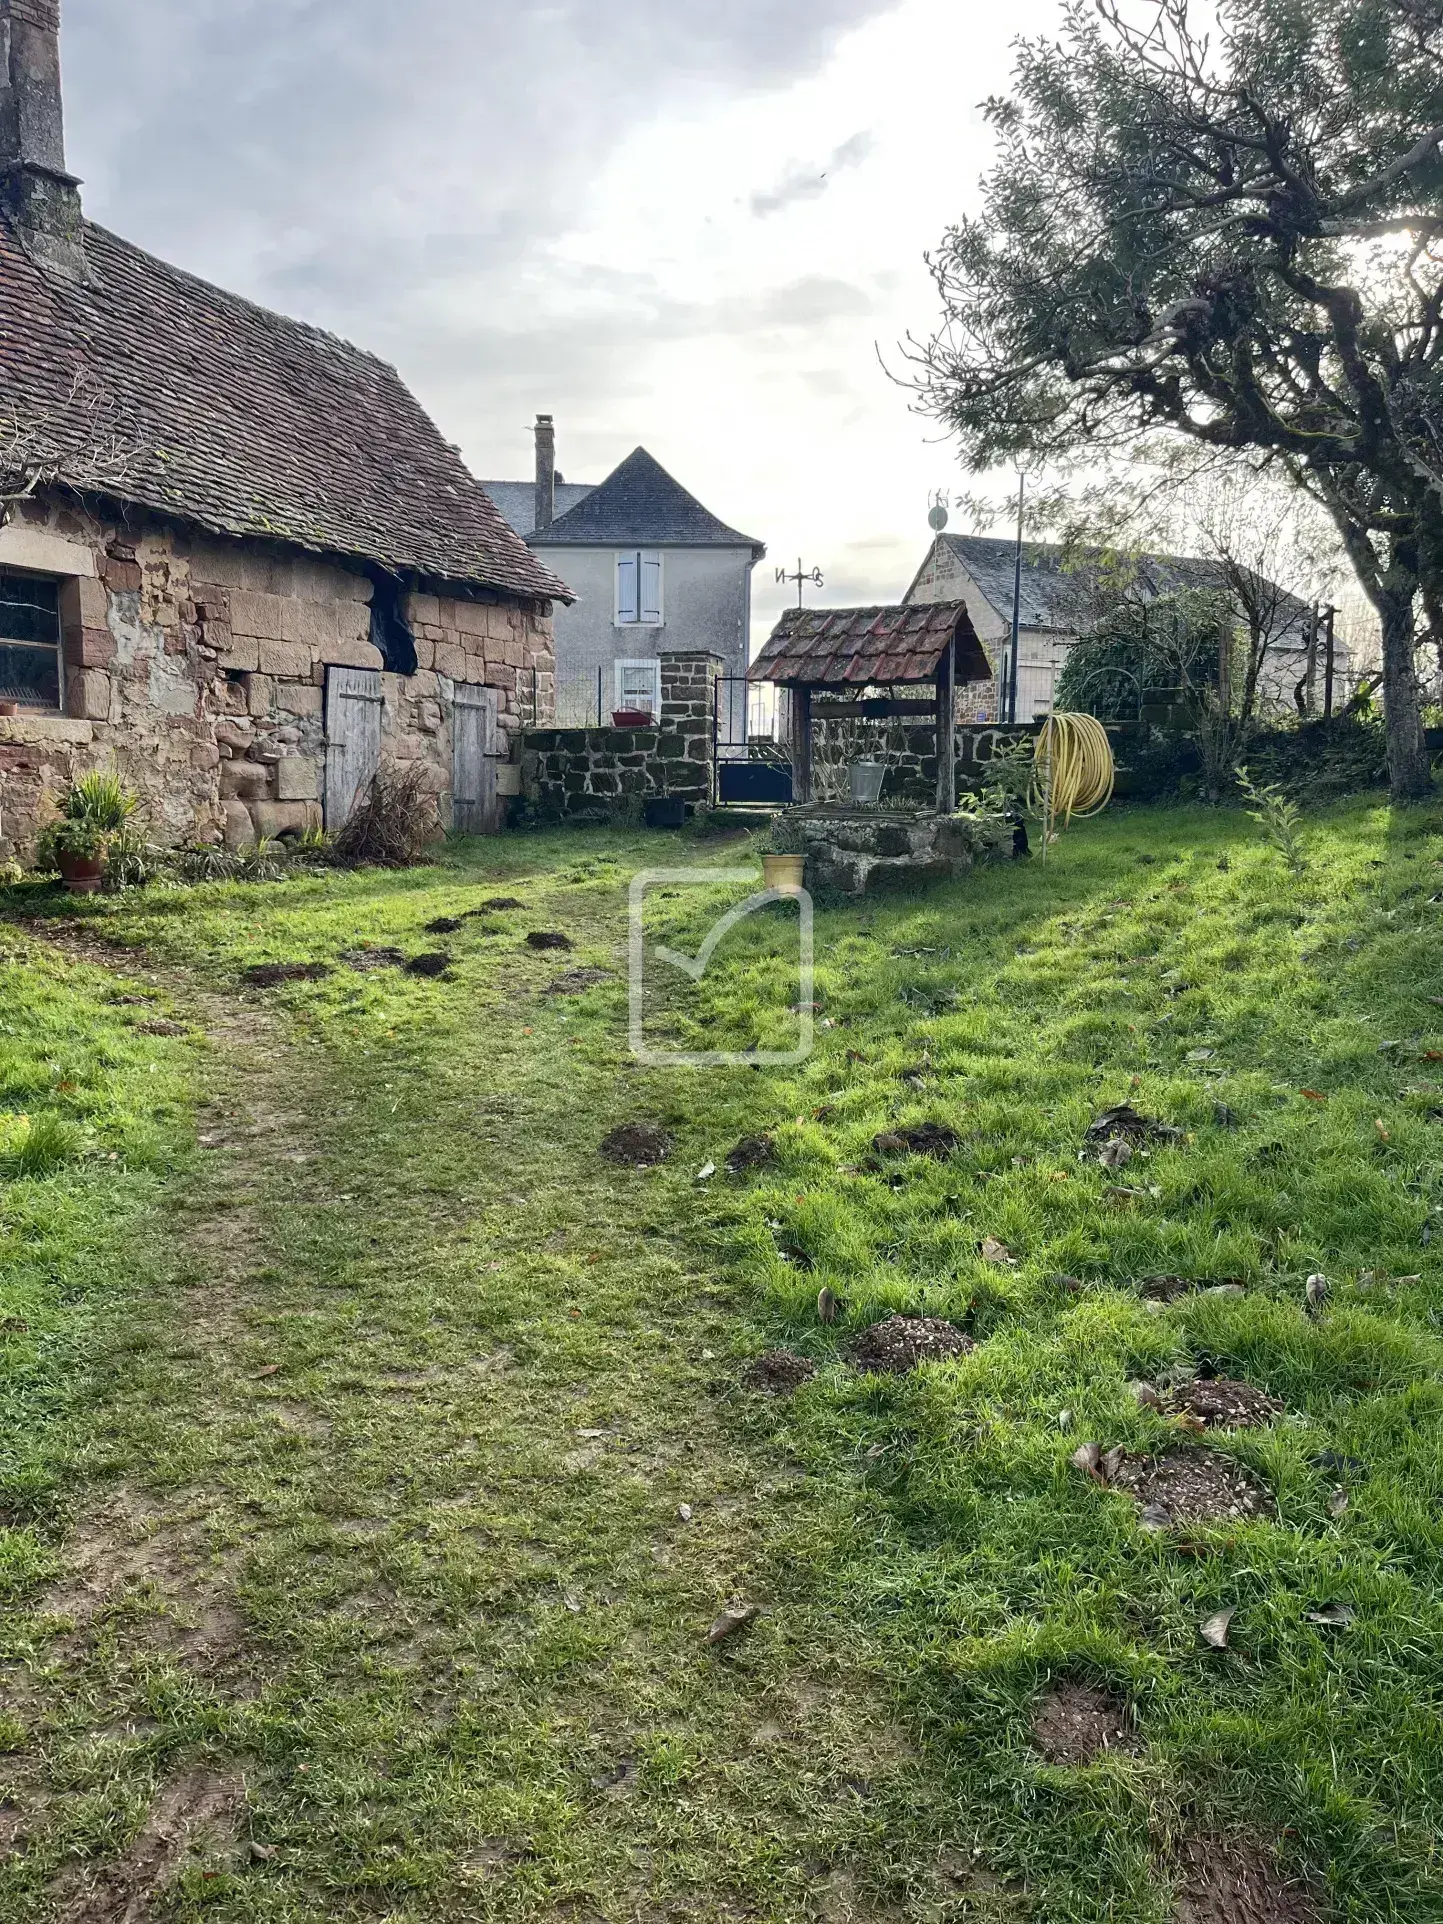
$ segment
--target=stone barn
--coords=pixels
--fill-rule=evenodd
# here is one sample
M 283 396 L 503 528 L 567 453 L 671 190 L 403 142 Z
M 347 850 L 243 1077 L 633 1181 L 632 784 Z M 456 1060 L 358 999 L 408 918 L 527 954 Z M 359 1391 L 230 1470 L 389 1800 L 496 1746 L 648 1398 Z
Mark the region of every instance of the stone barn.
M 250 840 L 341 823 L 381 758 L 421 765 L 448 824 L 479 832 L 499 826 L 498 785 L 513 733 L 553 718 L 552 604 L 570 594 L 516 534 L 390 366 L 328 333 L 262 309 L 168 265 L 82 218 L 78 183 L 66 172 L 59 70 L 59 0 L 0 0 L 0 855 L 24 855 L 67 782 L 89 767 L 114 767 L 141 796 L 156 841 Z

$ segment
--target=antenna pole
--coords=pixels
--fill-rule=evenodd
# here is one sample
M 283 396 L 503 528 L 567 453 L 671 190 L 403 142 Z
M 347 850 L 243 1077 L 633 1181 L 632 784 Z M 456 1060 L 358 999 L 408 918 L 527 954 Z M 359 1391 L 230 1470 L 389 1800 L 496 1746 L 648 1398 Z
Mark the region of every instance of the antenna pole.
M 1019 474 L 1018 516 L 1014 579 L 1014 593 L 1007 698 L 1007 720 L 1013 726 L 1017 725 L 1020 663 L 1020 610 L 1025 508 L 1025 471 Z

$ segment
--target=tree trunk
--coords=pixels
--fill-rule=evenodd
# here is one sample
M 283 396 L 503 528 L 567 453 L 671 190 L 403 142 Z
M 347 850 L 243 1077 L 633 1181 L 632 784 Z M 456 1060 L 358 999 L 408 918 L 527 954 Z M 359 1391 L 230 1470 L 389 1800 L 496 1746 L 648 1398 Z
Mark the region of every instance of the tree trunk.
M 1390 795 L 1394 801 L 1409 801 L 1433 792 L 1430 761 L 1425 744 L 1415 662 L 1414 604 L 1416 595 L 1416 574 L 1396 556 L 1384 575 L 1377 599 L 1382 625 L 1383 685 Z

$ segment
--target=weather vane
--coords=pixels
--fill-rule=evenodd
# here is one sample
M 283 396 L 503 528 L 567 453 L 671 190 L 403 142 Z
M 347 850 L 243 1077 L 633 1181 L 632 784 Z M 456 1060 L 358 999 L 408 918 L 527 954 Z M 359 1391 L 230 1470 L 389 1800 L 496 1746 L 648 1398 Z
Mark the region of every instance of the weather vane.
M 777 568 L 776 579 L 779 586 L 795 582 L 798 589 L 798 606 L 800 610 L 804 605 L 804 588 L 809 583 L 820 589 L 824 584 L 823 574 L 819 567 L 815 567 L 809 572 L 805 571 L 799 557 L 795 573 L 788 572 L 785 568 Z

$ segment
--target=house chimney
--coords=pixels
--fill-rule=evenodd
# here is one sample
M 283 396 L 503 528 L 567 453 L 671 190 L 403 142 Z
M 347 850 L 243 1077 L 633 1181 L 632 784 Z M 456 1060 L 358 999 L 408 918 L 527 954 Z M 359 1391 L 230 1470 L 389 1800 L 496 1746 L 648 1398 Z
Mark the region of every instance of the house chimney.
M 536 448 L 534 533 L 550 528 L 555 518 L 556 469 L 555 464 L 555 432 L 553 416 L 538 414 L 535 432 Z
M 59 50 L 60 0 L 0 0 L 0 208 L 14 223 L 27 250 L 42 263 L 70 276 L 84 273 L 83 232 L 78 181 L 66 171 Z

